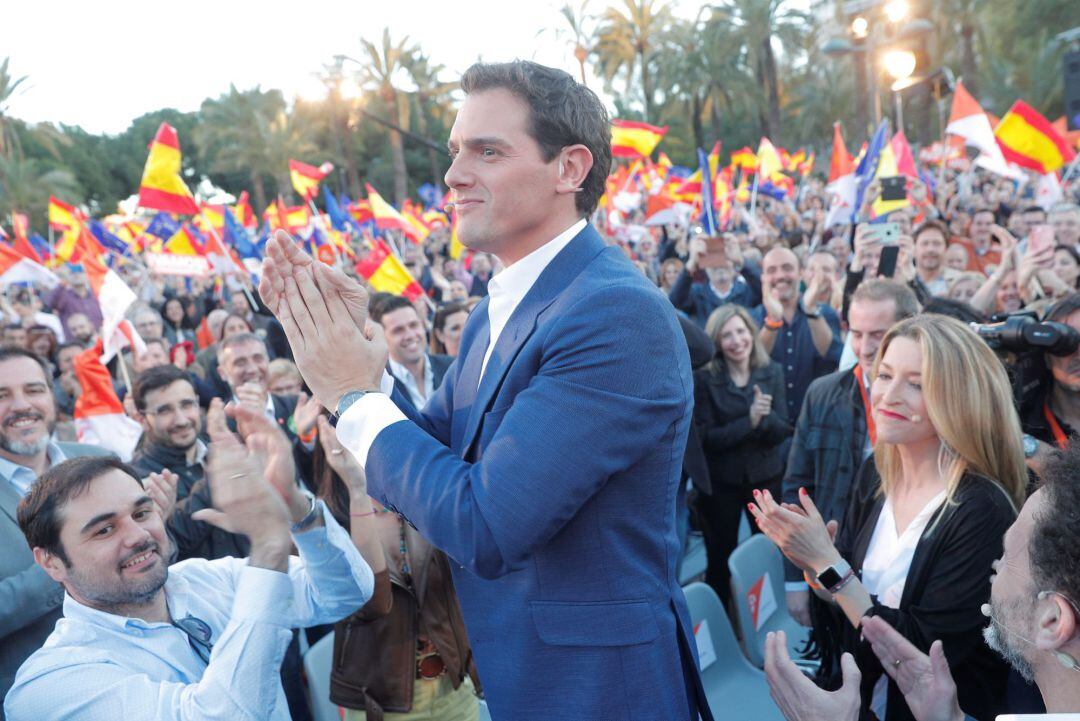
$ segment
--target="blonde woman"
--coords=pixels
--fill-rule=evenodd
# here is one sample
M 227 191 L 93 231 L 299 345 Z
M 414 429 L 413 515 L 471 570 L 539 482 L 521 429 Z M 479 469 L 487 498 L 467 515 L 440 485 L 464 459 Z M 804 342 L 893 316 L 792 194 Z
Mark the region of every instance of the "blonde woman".
M 768 492 L 759 495 L 751 509 L 760 527 L 803 572 L 813 591 L 827 606 L 814 605 L 814 635 L 824 654 L 823 675 L 836 674 L 841 651 L 853 653 L 862 672 L 862 704 L 883 721 L 906 721 L 914 717 L 858 630 L 865 616 L 881 616 L 925 654 L 934 640 L 941 639 L 956 681 L 961 705 L 976 719 L 991 719 L 1001 712 L 1007 667 L 982 641 L 983 616 L 980 608 L 989 598 L 992 562 L 1002 554 L 1003 536 L 1022 503 L 1026 479 L 1020 427 L 1006 373 L 992 351 L 966 326 L 951 318 L 928 313 L 900 322 L 888 331 L 878 353 L 871 390 L 875 441 L 874 454 L 861 468 L 841 529 L 835 519 L 826 523 L 804 491 L 800 490 L 799 505 L 779 505 Z
M 781 445 L 793 430 L 787 419 L 784 373 L 780 365 L 771 359 L 761 342 L 758 329 L 749 312 L 742 306 L 732 303 L 718 307 L 710 316 L 706 325 L 706 333 L 715 343 L 716 353 L 714 359 L 694 373 L 694 419 L 705 456 L 711 492 L 698 495 L 696 509 L 704 538 L 707 557 L 706 580 L 726 602 L 730 594 L 727 558 L 737 545 L 740 519 L 755 490 L 769 489 L 779 495 L 784 465 Z

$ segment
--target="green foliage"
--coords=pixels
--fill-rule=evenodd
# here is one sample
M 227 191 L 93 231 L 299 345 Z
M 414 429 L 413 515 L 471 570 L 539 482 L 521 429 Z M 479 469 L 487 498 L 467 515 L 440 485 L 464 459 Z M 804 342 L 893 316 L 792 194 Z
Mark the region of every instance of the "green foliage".
M 440 180 L 448 165 L 445 153 L 416 141 L 417 136 L 442 145 L 450 130 L 459 96 L 445 69 L 407 38 L 387 31 L 357 44 L 356 61 L 339 57 L 324 67 L 325 99 L 290 103 L 278 89 L 231 89 L 220 97 L 207 99 L 195 113 L 163 108 L 139 117 L 120 135 L 97 135 L 76 127 L 26 123 L 10 115 L 13 100 L 27 79 L 10 75 L 8 59 L 0 62 L 0 213 L 30 212 L 32 225 L 42 230 L 48 194 L 87 205 L 94 214 L 112 213 L 120 201 L 137 192 L 149 144 L 162 120 L 176 127 L 182 144 L 185 179 L 193 189 L 203 177 L 234 195 L 248 189 L 258 212 L 278 194 L 296 203 L 286 168 L 289 157 L 315 164 L 330 160 L 337 169 L 326 181 L 332 190 L 356 198 L 368 182 L 392 202 L 414 194 L 420 184 Z M 696 166 L 695 148 L 723 140 L 725 156 L 767 134 L 790 149 L 805 145 L 817 152 L 820 170 L 830 151 L 832 122 L 841 120 L 850 147 L 865 139 L 867 98 L 857 98 L 853 57 L 826 57 L 821 50 L 823 41 L 842 32 L 846 19 L 834 0 L 716 0 L 688 16 L 686 5 L 664 0 L 611 0 L 605 3 L 570 0 L 551 12 L 552 35 L 601 78 L 613 101 L 612 116 L 671 126 L 661 148 L 677 164 Z M 1053 120 L 1062 113 L 1062 45 L 1053 39 L 1075 13 L 1073 0 L 910 0 L 914 13 L 932 20 L 936 30 L 925 42 L 931 68 L 947 66 L 966 81 L 987 110 L 1000 115 L 1020 96 Z M 928 142 L 938 137 L 935 106 L 926 93 L 911 92 L 905 100 L 911 140 Z M 892 105 L 883 92 L 882 103 L 887 113 Z

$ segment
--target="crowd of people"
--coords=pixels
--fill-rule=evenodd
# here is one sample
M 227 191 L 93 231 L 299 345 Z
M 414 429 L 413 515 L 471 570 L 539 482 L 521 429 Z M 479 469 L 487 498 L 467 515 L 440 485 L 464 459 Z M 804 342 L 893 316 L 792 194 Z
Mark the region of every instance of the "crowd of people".
M 810 177 L 789 197 L 736 205 L 731 228 L 707 238 L 692 222 L 647 226 L 644 211 L 595 210 L 589 217 L 606 244 L 621 249 L 676 314 L 690 358 L 683 382 L 694 391 L 676 512 L 682 544 L 690 527 L 702 532 L 708 557 L 705 579 L 725 604 L 733 602 L 727 559 L 738 543 L 741 518 L 775 542 L 787 560 L 785 611 L 813 632 L 808 654 L 821 663 L 815 682 L 794 667 L 783 635 L 768 639 L 766 671 L 777 703 L 786 718 L 991 719 L 1005 711 L 1080 711 L 1073 678 L 1080 656 L 1080 454 L 1069 442 L 1080 423 L 1080 353 L 1076 343 L 1052 354 L 1033 344 L 1035 374 L 1018 390 L 1014 362 L 973 328 L 1021 311 L 1080 335 L 1080 184 L 1072 182 L 1049 208 L 1038 205 L 1032 185 L 977 170 L 948 171 L 933 192 L 920 180 L 908 179 L 908 206 L 867 223 L 881 187 L 872 182 L 854 224 L 824 225 L 831 198 L 822 182 Z M 484 688 L 451 574 L 459 559 L 380 494 L 369 495 L 366 468 L 337 436 L 336 419 L 294 362 L 296 332 L 251 280 L 159 277 L 132 263 L 118 269 L 139 298 L 127 315 L 146 346 L 110 363 L 117 397 L 144 432 L 130 460 L 79 443 L 72 420 L 81 390 L 73 359 L 96 342 L 103 314 L 80 266 L 60 267 L 60 287 L 9 286 L 0 300 L 0 538 L 0 690 L 9 719 L 96 718 L 119 711 L 133 718 L 312 718 L 303 682 L 301 650 L 334 631 L 330 695 L 350 719 L 477 719 Z M 426 292 L 416 300 L 370 290 L 366 311 L 385 339 L 393 400 L 412 419 L 446 388 L 473 309 L 507 277 L 497 254 L 479 250 L 451 259 L 449 232 L 436 230 L 422 247 L 399 238 L 403 263 Z M 576 635 L 551 626 L 547 642 L 574 647 Z

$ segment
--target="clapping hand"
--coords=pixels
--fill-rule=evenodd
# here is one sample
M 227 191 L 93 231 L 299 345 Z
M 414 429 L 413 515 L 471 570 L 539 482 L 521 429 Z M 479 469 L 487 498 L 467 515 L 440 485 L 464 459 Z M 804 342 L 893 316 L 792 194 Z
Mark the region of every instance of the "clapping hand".
M 288 234 L 280 230 L 268 241 L 260 292 L 267 305 L 281 323 L 292 349 L 295 361 L 305 381 L 316 397 L 330 410 L 334 410 L 343 395 L 351 390 L 378 390 L 387 358 L 386 344 L 379 325 L 369 322 L 367 312 L 368 294 L 358 283 L 326 264 L 314 262 L 310 256 L 302 251 Z
M 801 671 L 791 660 L 788 653 L 786 635 L 783 631 L 767 633 L 765 644 L 765 673 L 772 697 L 787 721 L 856 721 L 859 715 L 861 674 L 851 653 L 844 653 L 841 658 L 843 682 L 841 688 L 832 693 L 820 688 Z
M 298 397 L 293 416 L 296 424 L 296 434 L 302 437 L 307 436 L 315 427 L 318 419 L 321 413 L 321 406 L 315 398 L 309 397 L 306 393 L 301 392 Z
M 168 519 L 177 501 L 177 489 L 179 476 L 168 469 L 163 469 L 161 473 L 154 472 L 142 480 L 146 492 L 150 496 L 157 511 L 163 519 Z
M 337 437 L 336 430 L 325 416 L 320 415 L 318 419 L 319 440 L 325 454 L 327 462 L 333 470 L 349 487 L 352 497 L 361 497 L 367 495 L 366 475 L 363 468 L 356 459 L 352 452 L 342 446 Z
M 813 575 L 840 560 L 840 556 L 832 542 L 839 526 L 835 520 L 825 523 L 805 489 L 799 489 L 799 505 L 777 503 L 768 490 L 754 491 L 755 503 L 750 503 L 750 511 L 764 534 L 773 541 L 794 565 Z
M 861 626 L 864 638 L 868 641 L 886 673 L 895 681 L 914 717 L 920 721 L 962 721 L 965 717 L 958 704 L 957 690 L 943 650 L 942 642 L 938 640 L 931 645 L 929 655 L 924 654 L 885 621 L 877 617 L 866 617 Z
M 766 318 L 775 321 L 781 322 L 785 319 L 783 306 L 780 300 L 776 296 L 771 279 L 767 277 L 762 277 L 762 303 L 766 311 Z

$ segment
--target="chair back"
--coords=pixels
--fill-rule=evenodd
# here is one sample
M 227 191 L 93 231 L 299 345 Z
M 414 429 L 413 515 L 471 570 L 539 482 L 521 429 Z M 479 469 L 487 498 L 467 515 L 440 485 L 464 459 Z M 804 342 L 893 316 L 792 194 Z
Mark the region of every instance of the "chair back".
M 312 645 L 303 656 L 303 664 L 308 683 L 311 707 L 314 721 L 341 721 L 341 715 L 337 705 L 330 700 L 330 678 L 332 666 L 334 638 L 335 634 L 331 632 Z

